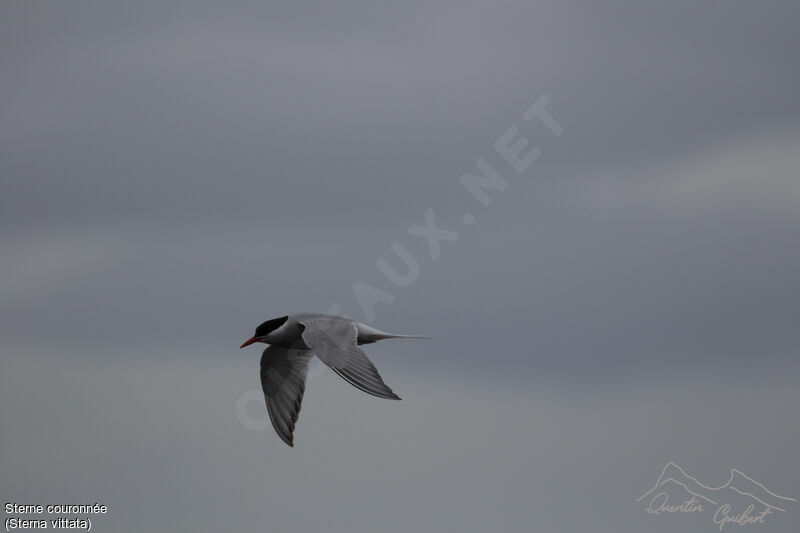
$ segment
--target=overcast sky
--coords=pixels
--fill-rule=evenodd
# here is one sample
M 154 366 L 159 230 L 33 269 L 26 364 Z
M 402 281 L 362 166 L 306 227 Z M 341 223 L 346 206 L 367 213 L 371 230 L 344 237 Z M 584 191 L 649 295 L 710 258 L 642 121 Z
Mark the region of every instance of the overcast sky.
M 736 467 L 778 493 L 800 499 L 800 386 L 800 205 L 799 4 L 790 1 L 410 2 L 387 4 L 359 2 L 97 2 L 81 5 L 5 2 L 0 7 L 0 345 L 1 499 L 26 503 L 106 503 L 111 509 L 97 531 L 546 531 L 714 531 L 710 517 L 648 515 L 634 499 L 652 486 L 665 462 L 675 461 L 707 484 L 722 484 Z M 261 321 L 297 311 L 326 312 L 333 308 L 385 330 L 436 336 L 436 342 L 394 341 L 367 348 L 387 382 L 405 401 L 392 403 L 363 395 L 321 367 L 313 370 L 292 450 L 271 432 L 247 430 L 236 410 L 237 398 L 259 388 L 257 348 L 237 349 Z M 477 174 L 480 158 L 507 184 L 504 190 L 469 191 L 461 176 Z M 521 138 L 541 153 L 520 173 L 501 152 Z M 797 507 L 752 528 L 780 532 L 796 529 Z M 431 243 L 408 228 L 426 225 L 427 211 L 448 237 Z M 408 256 L 419 272 L 398 285 L 376 263 L 382 259 L 401 276 Z M 354 287 L 370 286 L 381 301 L 366 306 Z M 547 111 L 527 121 L 522 114 L 538 101 Z M 263 405 L 253 401 L 247 416 L 264 419 Z

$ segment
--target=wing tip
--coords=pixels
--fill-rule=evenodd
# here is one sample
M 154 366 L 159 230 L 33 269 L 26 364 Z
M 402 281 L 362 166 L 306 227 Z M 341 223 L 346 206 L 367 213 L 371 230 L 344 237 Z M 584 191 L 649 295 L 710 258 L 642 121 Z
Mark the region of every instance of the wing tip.
M 356 388 L 370 395 L 384 399 L 396 400 L 400 400 L 402 399 L 381 380 L 380 384 L 383 388 L 382 390 L 368 384 L 359 379 L 346 369 L 336 368 L 331 367 L 334 372 Z M 376 376 L 380 379 L 380 375 Z
M 287 435 L 285 435 L 280 432 L 275 431 L 279 437 L 284 443 L 290 447 L 294 448 L 294 443 L 293 434 Z

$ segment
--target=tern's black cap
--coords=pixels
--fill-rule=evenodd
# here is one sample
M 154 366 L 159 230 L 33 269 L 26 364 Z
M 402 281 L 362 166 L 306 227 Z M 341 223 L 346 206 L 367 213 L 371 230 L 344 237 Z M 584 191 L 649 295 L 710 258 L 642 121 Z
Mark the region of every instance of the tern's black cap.
M 264 322 L 257 327 L 255 333 L 255 337 L 259 338 L 267 335 L 278 328 L 282 325 L 288 320 L 288 316 L 278 318 L 269 320 Z

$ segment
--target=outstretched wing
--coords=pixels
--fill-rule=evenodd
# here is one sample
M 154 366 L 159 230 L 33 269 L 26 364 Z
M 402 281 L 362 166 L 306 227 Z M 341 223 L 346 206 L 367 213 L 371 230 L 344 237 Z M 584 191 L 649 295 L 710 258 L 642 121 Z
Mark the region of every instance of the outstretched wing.
M 282 440 L 289 446 L 293 446 L 293 434 L 295 426 L 301 407 L 309 361 L 313 355 L 309 350 L 299 350 L 282 348 L 277 346 L 269 346 L 264 350 L 261 360 L 261 380 L 268 412 L 272 425 Z
M 301 335 L 304 342 L 314 354 L 340 376 L 352 385 L 367 393 L 378 397 L 398 400 L 400 399 L 383 381 L 375 366 L 357 345 L 357 330 L 355 324 L 350 320 L 340 317 L 323 317 L 299 321 L 304 327 Z

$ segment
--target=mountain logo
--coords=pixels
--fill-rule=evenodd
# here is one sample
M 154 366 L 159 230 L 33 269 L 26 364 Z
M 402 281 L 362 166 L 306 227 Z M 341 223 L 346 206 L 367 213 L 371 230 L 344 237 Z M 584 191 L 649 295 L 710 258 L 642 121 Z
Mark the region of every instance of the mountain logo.
M 709 514 L 721 532 L 728 525 L 746 526 L 750 525 L 763 524 L 771 514 L 786 512 L 798 500 L 776 494 L 754 479 L 737 469 L 731 469 L 728 481 L 722 485 L 716 487 L 705 485 L 687 473 L 674 462 L 669 462 L 663 468 L 654 486 L 635 500 L 644 503 L 646 512 L 655 515 L 661 515 L 675 513 L 690 513 Z

